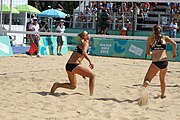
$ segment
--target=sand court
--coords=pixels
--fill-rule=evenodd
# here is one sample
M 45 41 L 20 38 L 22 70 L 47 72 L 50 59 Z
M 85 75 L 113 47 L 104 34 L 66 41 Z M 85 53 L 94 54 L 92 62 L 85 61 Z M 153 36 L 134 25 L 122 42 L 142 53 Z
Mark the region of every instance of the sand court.
M 50 88 L 54 82 L 66 82 L 68 81 L 65 69 L 65 64 L 72 52 L 70 52 L 66 55 L 62 56 L 44 56 L 40 58 L 25 56 L 27 55 L 16 55 L 13 57 L 0 57 L 0 86 L 0 118 L 6 120 L 30 120 L 34 119 L 39 120 L 110 120 L 144 120 L 148 119 L 159 120 L 176 120 L 180 119 L 180 115 L 179 111 L 180 107 L 180 86 L 179 82 L 180 78 L 180 62 L 169 62 L 168 70 L 166 78 L 166 85 L 167 83 L 166 94 L 167 98 L 163 99 L 157 98 L 160 94 L 159 79 L 157 74 L 150 85 L 147 89 L 149 93 L 149 100 L 148 105 L 141 107 L 137 105 L 137 99 L 139 94 L 138 90 L 142 83 L 148 68 L 151 62 L 150 60 L 115 58 L 109 57 L 89 56 L 95 65 L 94 71 L 96 75 L 96 81 L 94 94 L 93 98 L 89 96 L 88 81 L 77 75 L 77 80 L 78 84 L 76 90 L 69 90 L 61 88 L 57 89 L 55 96 L 49 95 Z M 84 64 L 88 66 L 88 61 L 83 61 Z

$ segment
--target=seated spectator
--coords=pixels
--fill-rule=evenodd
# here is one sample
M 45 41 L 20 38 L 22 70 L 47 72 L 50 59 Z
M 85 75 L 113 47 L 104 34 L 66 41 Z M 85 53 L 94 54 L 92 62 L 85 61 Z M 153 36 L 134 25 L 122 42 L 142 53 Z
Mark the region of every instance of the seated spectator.
M 50 28 L 49 28 L 47 23 L 39 30 L 42 32 L 50 32 L 51 31 Z
M 91 19 L 90 15 L 91 17 L 91 10 L 87 5 L 84 11 L 86 21 L 90 21 Z
M 118 13 L 118 9 L 116 4 L 114 4 L 112 10 L 113 14 L 117 15 Z

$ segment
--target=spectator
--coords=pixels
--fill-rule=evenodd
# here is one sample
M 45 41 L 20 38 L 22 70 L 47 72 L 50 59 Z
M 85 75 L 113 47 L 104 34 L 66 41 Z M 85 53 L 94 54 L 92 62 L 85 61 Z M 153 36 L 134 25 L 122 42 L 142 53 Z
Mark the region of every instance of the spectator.
M 49 28 L 47 23 L 39 30 L 42 32 L 50 32 L 51 31 L 50 28 Z
M 120 7 L 120 11 L 122 15 L 122 10 L 124 11 L 125 14 L 128 11 L 128 8 L 126 3 L 123 3 L 123 7 L 122 6 Z M 123 9 L 122 9 L 123 8 Z
M 114 4 L 112 10 L 113 14 L 117 15 L 118 13 L 118 9 L 116 4 Z
M 91 10 L 88 6 L 86 6 L 84 11 L 86 19 L 86 20 L 90 20 Z
M 30 26 L 32 22 L 31 20 L 27 22 L 26 27 L 26 31 L 31 31 L 30 28 Z M 26 37 L 23 38 L 26 40 L 26 44 L 29 38 L 29 34 L 26 34 Z
M 36 29 L 33 31 L 38 32 L 39 32 L 39 25 L 37 21 L 39 20 L 35 17 L 33 17 L 32 22 L 29 26 L 29 28 L 32 32 L 32 28 Z
M 36 17 L 34 17 L 33 20 L 32 24 L 29 26 L 29 30 L 36 32 L 39 32 L 39 24 L 36 22 L 38 21 Z M 34 43 L 37 45 L 38 48 L 39 44 L 40 36 L 37 34 L 31 34 L 30 36 L 29 34 L 30 42 L 31 46 L 33 42 Z M 40 57 L 38 50 L 37 51 L 37 57 Z
M 108 34 L 107 31 L 107 30 L 109 26 L 109 15 L 105 9 L 103 9 L 101 14 L 100 15 L 99 25 L 100 29 L 99 33 L 102 34 Z
M 61 11 L 64 11 L 64 9 L 61 4 L 58 4 L 57 9 Z
M 93 5 L 91 9 L 91 13 L 96 14 L 98 10 L 96 6 L 97 5 Z
M 58 36 L 57 39 L 57 55 L 61 55 L 62 56 L 61 52 L 62 50 L 62 46 L 64 41 L 62 37 L 63 36 Z M 56 32 L 63 33 L 64 33 L 65 29 L 64 22 L 64 20 L 60 20 L 60 23 L 57 27 Z
M 172 35 L 170 35 L 172 38 L 176 38 L 176 34 L 178 29 L 177 21 L 178 20 L 174 18 L 172 22 L 170 24 L 170 34 Z
M 111 14 L 112 13 L 113 3 L 109 2 L 107 2 L 107 10 L 108 14 Z
M 150 6 L 149 2 L 145 2 L 144 1 L 143 6 L 149 10 Z
M 148 17 L 149 7 L 151 7 L 147 4 L 144 4 L 143 9 L 143 14 L 144 18 Z

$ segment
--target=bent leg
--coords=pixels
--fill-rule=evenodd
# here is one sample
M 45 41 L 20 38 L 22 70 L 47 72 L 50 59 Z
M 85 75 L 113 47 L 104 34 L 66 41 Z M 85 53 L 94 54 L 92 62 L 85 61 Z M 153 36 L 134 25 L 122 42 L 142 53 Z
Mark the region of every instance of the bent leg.
M 159 70 L 159 69 L 156 65 L 155 66 L 152 62 L 146 74 L 143 84 L 144 87 L 147 87 L 151 81 L 157 73 Z
M 60 83 L 58 82 L 53 84 L 53 85 L 51 89 L 50 94 L 54 94 L 55 90 L 60 87 L 63 88 L 71 89 L 75 89 L 76 88 L 77 80 L 76 82 L 76 77 L 74 73 L 70 72 L 67 71 L 68 76 L 70 83 Z
M 166 83 L 165 82 L 165 77 L 167 70 L 167 68 L 163 69 L 161 69 L 160 72 L 159 76 L 160 78 L 161 92 L 161 97 L 162 99 L 166 97 L 165 94 Z
M 89 77 L 89 84 L 90 96 L 92 96 L 94 91 L 94 88 L 95 76 L 91 69 L 90 68 L 86 68 L 86 67 L 82 65 L 78 65 L 72 72 L 80 75 L 84 77 Z

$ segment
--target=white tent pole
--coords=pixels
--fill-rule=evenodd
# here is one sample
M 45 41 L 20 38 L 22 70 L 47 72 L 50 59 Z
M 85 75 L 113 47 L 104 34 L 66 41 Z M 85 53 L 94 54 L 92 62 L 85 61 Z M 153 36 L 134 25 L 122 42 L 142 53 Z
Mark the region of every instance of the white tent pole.
M 24 29 L 26 32 L 26 28 L 27 26 L 26 27 L 27 23 L 27 12 L 25 12 L 25 20 Z
M 122 21 L 123 27 L 122 28 L 126 27 L 124 25 L 124 3 L 122 1 L 121 5 L 122 11 Z
M 9 31 L 11 31 L 12 19 L 12 0 L 10 0 L 10 8 L 9 21 Z
M 0 20 L 0 28 L 1 26 L 0 30 L 2 27 L 2 10 L 3 0 L 1 0 L 1 6 L 0 17 L 1 17 Z

